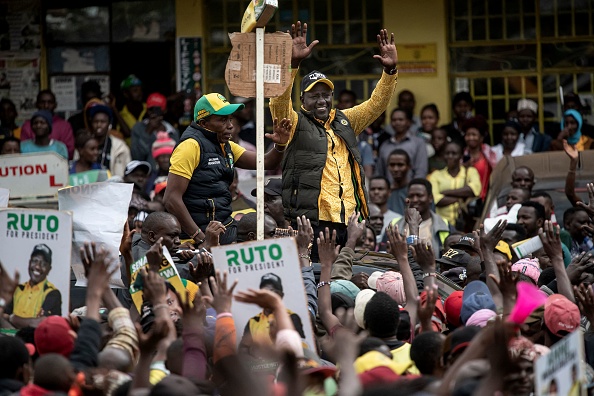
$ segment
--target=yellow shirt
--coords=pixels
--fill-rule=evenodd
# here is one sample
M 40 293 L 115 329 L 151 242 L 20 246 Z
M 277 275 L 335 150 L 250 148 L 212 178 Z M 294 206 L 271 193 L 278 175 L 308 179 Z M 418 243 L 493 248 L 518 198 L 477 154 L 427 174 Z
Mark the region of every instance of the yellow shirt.
M 476 196 L 479 196 L 482 188 L 480 177 L 477 170 L 473 167 L 462 167 L 455 178 L 448 173 L 447 168 L 435 171 L 426 177 L 431 182 L 433 193 L 434 201 L 436 204 L 445 196 L 440 192 L 444 191 L 463 188 L 467 184 Z M 439 215 L 451 225 L 455 225 L 456 219 L 458 216 L 458 211 L 460 204 L 457 202 L 444 207 L 437 207 L 435 212 Z
M 124 106 L 120 112 L 119 111 L 120 115 L 125 122 L 128 126 L 131 129 L 134 125 L 136 123 L 144 118 L 147 109 L 146 104 L 143 103 L 143 109 L 141 113 L 140 114 L 138 119 L 128 110 L 127 106 Z
M 198 166 L 200 162 L 200 144 L 194 139 L 186 139 L 177 146 L 173 152 L 170 160 L 171 164 L 169 172 L 188 179 L 191 179 L 194 171 Z M 231 141 L 229 142 L 235 162 L 239 159 L 246 149 Z M 220 146 L 225 154 L 224 143 Z
M 358 181 L 358 187 L 357 195 L 362 201 L 364 196 L 359 168 L 352 169 L 349 162 L 349 152 L 345 142 L 333 133 L 330 126 L 335 114 L 335 110 L 331 110 L 329 118 L 325 124 L 325 128 L 327 133 L 328 153 L 322 175 L 320 194 L 318 200 L 319 216 L 320 220 L 347 224 L 349 215 L 355 211 L 356 205 L 355 189 L 352 178 L 353 172 Z M 370 99 L 352 108 L 342 111 L 350 122 L 353 130 L 358 135 L 385 111 L 396 88 L 398 73 L 394 76 L 383 73 L 381 78 L 371 95 Z M 292 139 L 298 123 L 298 114 L 293 108 L 291 97 L 292 84 L 280 97 L 270 99 L 270 108 L 273 118 L 289 118 L 292 123 L 292 128 L 289 143 Z M 367 203 L 363 202 L 361 211 L 367 217 Z M 345 218 L 341 219 L 342 204 L 344 204 Z M 298 69 L 293 69 L 292 74 L 292 80 L 297 75 Z M 342 201 L 339 195 L 339 191 L 342 186 Z
M 45 298 L 52 291 L 57 290 L 53 284 L 46 280 L 30 287 L 29 281 L 19 286 L 16 289 L 13 296 L 13 314 L 23 318 L 35 318 L 40 315 Z M 45 317 L 57 313 L 44 312 Z

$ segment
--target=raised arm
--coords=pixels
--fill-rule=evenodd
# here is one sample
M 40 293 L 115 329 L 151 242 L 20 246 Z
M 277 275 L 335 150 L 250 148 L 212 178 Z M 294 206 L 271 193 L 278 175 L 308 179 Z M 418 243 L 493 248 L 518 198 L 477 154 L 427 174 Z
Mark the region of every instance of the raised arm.
M 552 222 L 546 220 L 542 229 L 540 229 L 538 233 L 543 245 L 543 249 L 550 259 L 554 270 L 557 283 L 558 293 L 563 295 L 572 302 L 576 303 L 573 293 L 573 289 L 564 265 L 562 249 L 560 237 L 560 230 L 559 226 L 553 226 Z
M 499 220 L 493 228 L 486 235 L 484 231 L 484 226 L 481 225 L 480 232 L 480 246 L 481 252 L 484 262 L 487 280 L 486 282 L 490 292 L 497 307 L 502 307 L 503 303 L 502 296 L 498 284 L 500 280 L 500 274 L 493 252 L 503 233 L 507 224 L 507 220 Z
M 319 256 L 321 267 L 320 281 L 318 284 L 318 293 L 319 315 L 323 325 L 328 333 L 332 333 L 333 329 L 340 325 L 340 320 L 332 313 L 330 284 L 331 278 L 332 266 L 338 255 L 341 246 L 336 246 L 336 230 L 333 231 L 331 236 L 328 227 L 324 232 L 320 232 L 317 240 Z
M 566 179 L 565 188 L 565 193 L 572 206 L 577 206 L 577 202 L 581 200 L 575 191 L 575 183 L 577 166 L 579 161 L 579 153 L 575 146 L 569 144 L 567 140 L 563 140 L 563 147 L 565 152 L 568 156 L 570 160 L 570 164 Z

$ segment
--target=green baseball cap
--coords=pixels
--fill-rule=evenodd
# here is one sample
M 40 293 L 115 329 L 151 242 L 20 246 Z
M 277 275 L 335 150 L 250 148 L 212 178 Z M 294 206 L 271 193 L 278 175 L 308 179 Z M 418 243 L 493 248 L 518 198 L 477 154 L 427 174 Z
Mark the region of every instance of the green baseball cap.
M 202 96 L 196 103 L 194 109 L 194 121 L 198 121 L 212 115 L 229 115 L 245 107 L 244 104 L 232 104 L 222 95 L 218 93 L 211 93 Z

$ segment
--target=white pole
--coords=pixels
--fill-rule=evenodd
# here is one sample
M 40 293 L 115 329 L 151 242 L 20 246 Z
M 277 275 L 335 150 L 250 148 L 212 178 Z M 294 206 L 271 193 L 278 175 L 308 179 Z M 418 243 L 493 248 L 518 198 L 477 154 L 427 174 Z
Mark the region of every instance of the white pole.
M 264 240 L 264 156 L 265 152 L 264 141 L 264 32 L 265 28 L 256 28 L 256 131 L 257 143 L 256 147 L 257 151 L 257 187 L 257 240 Z

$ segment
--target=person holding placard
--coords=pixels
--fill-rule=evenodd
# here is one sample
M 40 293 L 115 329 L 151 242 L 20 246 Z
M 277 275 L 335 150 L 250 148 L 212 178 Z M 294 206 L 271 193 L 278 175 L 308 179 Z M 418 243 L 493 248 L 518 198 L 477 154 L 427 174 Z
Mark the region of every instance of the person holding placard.
M 383 28 L 377 36 L 379 55 L 374 55 L 383 69 L 382 75 L 369 100 L 349 109 L 341 110 L 333 109 L 334 84 L 323 73 L 312 71 L 303 78 L 300 87 L 301 111 L 295 112 L 291 98 L 292 84 L 280 97 L 270 99 L 270 108 L 273 118 L 290 118 L 292 125 L 283 163 L 282 194 L 285 216 L 295 225 L 297 216 L 305 215 L 313 223 L 315 235 L 326 227 L 337 230 L 339 245 L 345 245 L 348 219 L 351 213 L 360 212 L 363 219 L 369 217 L 368 200 L 365 184 L 365 174 L 358 146 L 357 136 L 386 110 L 397 84 L 397 53 L 393 35 Z M 307 24 L 298 21 L 291 30 L 293 41 L 291 64 L 293 80 L 297 75 L 301 61 L 310 55 L 318 40 L 306 44 Z M 312 260 L 317 260 L 317 245 L 312 250 Z

